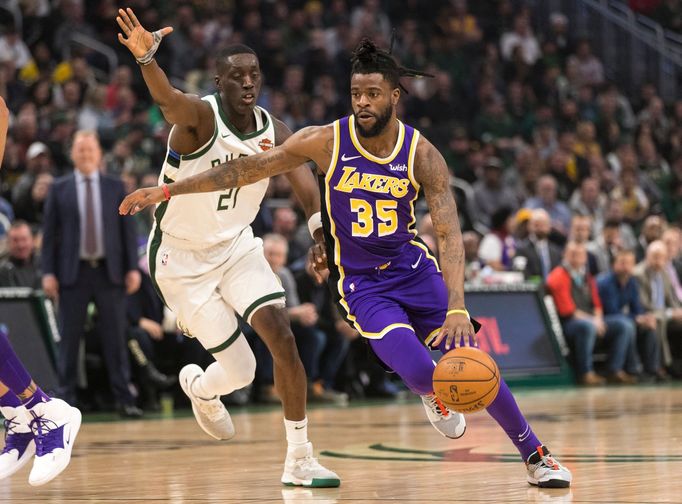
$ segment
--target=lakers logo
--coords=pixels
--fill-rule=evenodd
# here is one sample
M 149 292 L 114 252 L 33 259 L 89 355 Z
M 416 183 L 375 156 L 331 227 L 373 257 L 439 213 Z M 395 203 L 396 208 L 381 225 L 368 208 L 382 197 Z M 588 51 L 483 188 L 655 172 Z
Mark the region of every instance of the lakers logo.
M 338 191 L 349 193 L 356 189 L 365 190 L 376 193 L 385 194 L 389 193 L 396 198 L 402 198 L 407 194 L 410 183 L 409 179 L 369 173 L 359 173 L 355 167 L 349 167 L 347 166 L 343 168 L 343 174 L 335 188 Z

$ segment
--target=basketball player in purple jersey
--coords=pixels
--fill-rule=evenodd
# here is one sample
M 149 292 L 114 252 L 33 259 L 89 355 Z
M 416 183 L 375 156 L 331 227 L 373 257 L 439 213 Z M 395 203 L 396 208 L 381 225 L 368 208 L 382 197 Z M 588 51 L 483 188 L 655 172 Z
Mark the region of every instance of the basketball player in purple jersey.
M 34 462 L 29 477 L 29 483 L 33 486 L 39 486 L 49 482 L 58 475 L 67 467 L 70 460 L 72 448 L 81 423 L 81 413 L 77 408 L 69 406 L 66 402 L 47 396 L 35 383 L 18 358 L 10 344 L 6 327 L 0 324 L 0 412 L 4 418 L 5 445 L 0 454 L 0 479 L 11 476 L 25 465 L 33 458 Z M 8 127 L 9 113 L 4 99 L 0 96 L 0 167 L 3 159 Z
M 440 433 L 449 438 L 457 438 L 465 433 L 464 416 L 447 408 L 434 396 L 432 382 L 434 364 L 425 343 L 446 353 L 453 345 L 476 345 L 475 330 L 464 303 L 464 253 L 456 206 L 450 186 L 447 165 L 438 150 L 417 131 L 398 120 L 394 111 L 401 95 L 399 78 L 426 75 L 399 66 L 391 55 L 365 39 L 355 50 L 352 61 L 351 92 L 353 115 L 325 126 L 304 128 L 279 146 L 264 153 L 222 164 L 195 176 L 161 187 L 141 189 L 125 198 L 119 212 L 134 214 L 147 206 L 179 195 L 241 186 L 294 169 L 305 161 L 313 160 L 321 171 L 325 213 L 323 219 L 328 255 L 333 258 L 330 268 L 330 282 L 347 319 L 368 341 L 375 354 L 401 377 L 410 389 L 421 396 L 429 420 Z M 518 407 L 506 383 L 502 380 L 498 394 L 487 410 L 512 440 L 526 464 L 528 483 L 544 487 L 569 487 L 572 474 L 554 459 L 534 434 Z M 441 267 L 416 235 L 414 205 L 420 188 L 423 189 L 438 239 Z

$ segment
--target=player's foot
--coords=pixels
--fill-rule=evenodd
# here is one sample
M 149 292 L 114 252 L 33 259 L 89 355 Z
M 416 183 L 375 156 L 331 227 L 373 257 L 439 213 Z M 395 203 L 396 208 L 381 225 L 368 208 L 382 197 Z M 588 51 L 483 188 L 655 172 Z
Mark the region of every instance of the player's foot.
M 572 475 L 570 471 L 551 456 L 551 454 L 545 446 L 539 446 L 535 452 L 530 455 L 526 463 L 527 467 L 527 479 L 530 484 L 545 488 L 566 488 L 570 486 L 572 479 Z
M 421 395 L 421 397 L 427 416 L 434 428 L 444 436 L 452 439 L 456 439 L 464 435 L 466 428 L 466 422 L 464 416 L 460 413 L 451 410 L 445 406 L 435 394 Z
M 195 381 L 203 375 L 204 371 L 196 364 L 190 364 L 183 367 L 179 374 L 179 381 L 181 386 L 187 397 L 191 400 L 193 413 L 200 427 L 210 436 L 219 440 L 227 440 L 231 438 L 235 435 L 234 425 L 228 412 L 218 396 L 208 399 L 200 397 L 194 393 L 192 385 Z
M 340 479 L 335 473 L 323 467 L 313 455 L 313 450 L 312 443 L 309 442 L 304 445 L 293 449 L 289 448 L 286 457 L 284 470 L 281 481 L 284 485 L 291 486 L 318 487 L 338 487 L 340 484 Z
M 30 424 L 36 447 L 36 453 L 33 466 L 29 476 L 29 484 L 33 486 L 39 486 L 47 483 L 60 474 L 69 464 L 74 443 L 80 427 L 82 418 L 80 410 L 59 399 L 54 398 L 49 401 L 40 403 L 30 409 L 29 413 L 32 417 Z
M 16 472 L 29 462 L 35 453 L 35 445 L 33 441 L 33 434 L 30 428 L 27 413 L 23 405 L 16 408 L 12 407 L 4 407 L 0 408 L 0 412 L 4 416 L 5 439 L 5 445 L 0 455 L 0 479 L 8 477 Z

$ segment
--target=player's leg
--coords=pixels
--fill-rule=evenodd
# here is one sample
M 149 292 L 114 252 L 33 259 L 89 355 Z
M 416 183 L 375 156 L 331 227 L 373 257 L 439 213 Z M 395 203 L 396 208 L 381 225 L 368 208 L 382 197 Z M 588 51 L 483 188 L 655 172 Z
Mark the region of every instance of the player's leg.
M 5 418 L 6 444 L 0 456 L 0 478 L 9 476 L 25 465 L 35 452 L 34 464 L 29 477 L 29 484 L 36 486 L 49 482 L 66 468 L 70 460 L 72 448 L 81 423 L 80 411 L 59 399 L 51 398 L 38 387 L 20 361 L 12 348 L 5 328 L 0 326 L 0 410 Z
M 554 460 L 547 449 L 537 438 L 518 406 L 506 383 L 501 378 L 499 391 L 494 401 L 488 406 L 487 411 L 504 431 L 517 448 L 528 469 L 528 481 L 539 486 L 569 486 L 571 479 L 570 472 Z M 448 295 L 446 286 L 434 263 L 426 262 L 419 273 L 420 282 L 412 288 L 410 297 L 404 300 L 405 306 L 409 307 L 409 316 L 419 336 L 429 342 L 433 338 L 444 322 L 448 304 Z M 447 352 L 444 339 L 438 349 L 443 353 Z
M 281 284 L 264 258 L 261 239 L 254 239 L 249 228 L 240 235 L 227 270 L 219 285 L 219 290 L 225 299 L 253 328 L 269 349 L 273 359 L 274 382 L 284 410 L 284 423 L 288 446 L 282 480 L 283 484 L 324 487 L 340 485 L 340 481 L 337 475 L 323 467 L 313 457 L 313 448 L 308 439 L 306 409 L 307 377 L 296 346 L 295 339 L 290 326 L 288 314 L 284 306 L 284 294 Z
M 207 249 L 193 249 L 164 235 L 162 243 L 150 247 L 150 272 L 152 280 L 160 296 L 177 317 L 178 326 L 187 336 L 194 337 L 212 354 L 216 361 L 203 370 L 197 364 L 189 364 L 180 370 L 179 383 L 190 400 L 195 417 L 201 428 L 209 435 L 217 439 L 230 439 L 235 433 L 233 423 L 220 397 L 251 383 L 255 372 L 255 357 L 240 330 L 233 309 L 226 304 L 220 292 L 219 285 L 228 267 L 227 262 L 234 248 L 229 244 L 220 244 Z

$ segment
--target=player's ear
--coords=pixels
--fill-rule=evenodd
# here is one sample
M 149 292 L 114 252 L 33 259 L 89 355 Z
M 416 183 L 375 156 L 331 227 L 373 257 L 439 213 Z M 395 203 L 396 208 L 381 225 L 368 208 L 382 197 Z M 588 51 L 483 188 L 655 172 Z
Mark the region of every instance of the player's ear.
M 216 87 L 219 91 L 222 91 L 220 80 L 220 78 L 217 74 L 214 78 L 214 80 Z
M 399 87 L 397 87 L 392 91 L 392 95 L 391 99 L 392 103 L 394 106 L 397 105 L 398 102 L 401 95 L 401 91 Z

